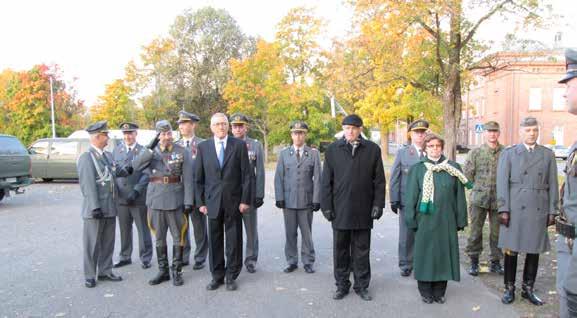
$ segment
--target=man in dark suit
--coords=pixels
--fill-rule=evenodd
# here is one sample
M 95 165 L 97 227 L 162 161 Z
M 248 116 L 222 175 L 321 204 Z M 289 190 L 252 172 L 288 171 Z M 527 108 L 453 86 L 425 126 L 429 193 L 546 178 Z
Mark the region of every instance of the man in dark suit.
M 195 196 L 200 212 L 208 216 L 209 242 L 209 262 L 213 280 L 207 285 L 207 290 L 214 290 L 226 282 L 227 290 L 236 290 L 237 286 L 235 282 L 242 268 L 243 239 L 242 228 L 242 213 L 249 211 L 251 195 L 250 190 L 250 164 L 246 144 L 241 140 L 228 136 L 229 124 L 228 119 L 224 113 L 215 113 L 211 119 L 211 127 L 214 137 L 199 143 L 195 167 L 196 187 Z M 226 242 L 223 241 L 226 234 Z M 222 248 L 226 244 L 225 250 Z

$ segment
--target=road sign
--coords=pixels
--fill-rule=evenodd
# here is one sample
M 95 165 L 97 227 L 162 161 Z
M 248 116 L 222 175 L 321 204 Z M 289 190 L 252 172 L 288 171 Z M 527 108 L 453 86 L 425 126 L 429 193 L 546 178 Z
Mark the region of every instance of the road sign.
M 475 132 L 479 134 L 480 133 L 482 133 L 484 129 L 484 125 L 480 123 L 479 123 L 475 125 Z

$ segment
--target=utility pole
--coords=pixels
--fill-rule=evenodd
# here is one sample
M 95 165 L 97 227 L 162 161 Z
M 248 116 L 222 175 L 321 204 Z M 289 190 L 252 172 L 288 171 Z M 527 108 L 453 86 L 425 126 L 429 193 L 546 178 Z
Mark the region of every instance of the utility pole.
M 55 123 L 55 110 L 54 106 L 53 87 L 53 80 L 52 75 L 49 75 L 50 91 L 51 112 L 52 134 L 52 138 L 56 138 Z

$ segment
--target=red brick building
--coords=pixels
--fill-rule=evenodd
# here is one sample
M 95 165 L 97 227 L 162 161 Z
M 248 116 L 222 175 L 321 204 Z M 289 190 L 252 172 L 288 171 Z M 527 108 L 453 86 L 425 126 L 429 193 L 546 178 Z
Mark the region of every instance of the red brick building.
M 527 53 L 514 53 L 502 52 L 490 57 L 496 66 L 492 71 L 476 72 L 474 84 L 469 87 L 469 91 L 463 94 L 463 111 L 458 143 L 472 147 L 484 143 L 482 134 L 475 131 L 483 123 L 492 119 L 501 125 L 501 143 L 508 145 L 519 142 L 519 121 L 526 116 L 532 116 L 537 118 L 541 125 L 540 144 L 557 144 L 569 146 L 577 139 L 577 121 L 566 113 L 567 107 L 564 96 L 565 86 L 556 82 L 565 75 L 565 68 L 563 51 L 543 51 Z

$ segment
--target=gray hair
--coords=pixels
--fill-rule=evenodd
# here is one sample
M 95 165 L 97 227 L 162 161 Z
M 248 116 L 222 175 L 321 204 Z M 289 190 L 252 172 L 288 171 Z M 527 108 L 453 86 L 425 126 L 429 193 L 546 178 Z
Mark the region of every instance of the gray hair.
M 219 112 L 212 115 L 211 118 L 210 123 L 211 121 L 211 127 L 214 124 L 216 119 L 219 118 L 224 118 L 227 123 L 228 123 L 228 116 L 227 118 L 226 114 L 222 113 Z

